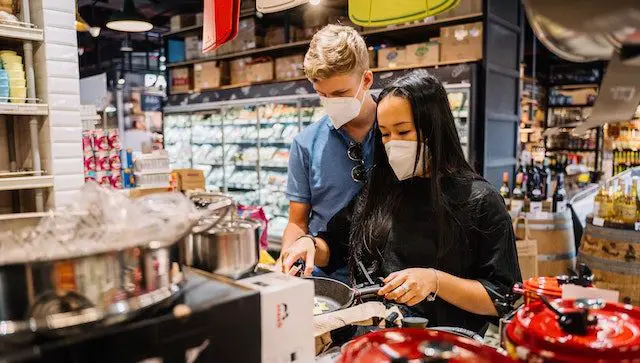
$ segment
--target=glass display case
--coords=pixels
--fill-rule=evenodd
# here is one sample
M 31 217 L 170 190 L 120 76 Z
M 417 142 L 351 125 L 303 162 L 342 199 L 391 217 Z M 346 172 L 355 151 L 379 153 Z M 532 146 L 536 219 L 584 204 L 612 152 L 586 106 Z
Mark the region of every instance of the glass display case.
M 212 103 L 192 112 L 167 113 L 165 117 L 165 147 L 168 151 L 172 168 L 192 167 L 204 171 L 207 189 L 224 191 L 234 196 L 239 203 L 246 205 L 258 205 L 263 207 L 269 221 L 269 239 L 278 242 L 288 221 L 288 201 L 285 194 L 287 182 L 287 171 L 290 147 L 295 136 L 307 126 L 319 120 L 324 114 L 316 95 L 302 95 L 269 102 L 259 99 L 242 100 Z M 449 100 L 465 155 L 468 160 L 470 153 L 470 85 L 465 83 L 445 85 L 449 95 Z

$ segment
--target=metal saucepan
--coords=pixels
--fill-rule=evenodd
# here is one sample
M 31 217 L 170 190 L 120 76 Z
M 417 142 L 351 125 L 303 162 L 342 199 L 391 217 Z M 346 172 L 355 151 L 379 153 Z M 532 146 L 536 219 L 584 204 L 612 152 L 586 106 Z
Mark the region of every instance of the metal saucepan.
M 97 323 L 107 325 L 124 321 L 147 309 L 167 301 L 179 294 L 183 276 L 180 270 L 178 251 L 175 245 L 177 241 L 151 241 L 144 244 L 125 248 L 92 253 L 66 258 L 7 264 L 0 266 L 0 338 L 18 342 L 29 338 L 35 333 L 58 335 L 76 331 L 85 325 Z M 209 207 L 204 222 L 199 222 L 194 231 L 206 229 L 217 223 L 220 217 L 213 217 L 213 212 L 233 204 L 229 201 Z
M 308 277 L 314 282 L 315 294 L 315 303 L 327 308 L 317 315 L 324 314 L 348 308 L 354 305 L 359 301 L 363 299 L 373 298 L 377 297 L 377 294 L 381 287 L 380 285 L 367 286 L 360 288 L 352 288 L 345 284 L 339 281 L 322 277 Z
M 68 332 L 79 326 L 94 323 L 111 324 L 128 319 L 137 313 L 166 300 L 178 293 L 182 279 L 175 250 L 171 248 L 174 243 L 151 242 L 146 245 L 129 248 L 118 251 L 96 254 L 69 259 L 15 264 L 0 266 L 0 338 L 9 338 L 29 336 L 34 333 L 57 334 Z
M 251 219 L 237 217 L 235 204 L 231 203 L 217 222 L 203 227 L 196 227 L 193 233 L 180 240 L 180 259 L 182 264 L 190 267 L 236 279 L 253 270 L 259 261 L 259 240 L 261 223 Z M 229 196 L 218 193 L 197 193 L 189 196 L 193 199 L 197 200 L 199 205 L 205 207 L 209 202 L 218 203 L 222 200 L 232 200 Z

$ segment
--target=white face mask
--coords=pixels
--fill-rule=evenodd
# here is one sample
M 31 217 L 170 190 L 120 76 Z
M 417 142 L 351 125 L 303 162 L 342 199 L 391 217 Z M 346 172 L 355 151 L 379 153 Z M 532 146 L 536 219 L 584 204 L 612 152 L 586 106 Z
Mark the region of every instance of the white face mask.
M 361 101 L 357 98 L 364 79 L 363 77 L 358 87 L 358 91 L 354 97 L 320 97 L 321 103 L 326 113 L 330 118 L 334 127 L 338 129 L 350 121 L 357 117 L 360 112 L 364 100 L 364 96 Z M 366 91 L 364 93 L 366 96 Z
M 422 143 L 422 149 L 419 156 L 418 164 L 416 167 L 415 164 L 417 149 L 417 141 L 392 140 L 384 144 L 389 163 L 395 174 L 400 181 L 405 180 L 414 176 L 414 165 L 416 170 L 415 175 L 425 175 L 424 171 L 420 172 L 423 167 L 424 151 L 426 148 L 426 143 Z

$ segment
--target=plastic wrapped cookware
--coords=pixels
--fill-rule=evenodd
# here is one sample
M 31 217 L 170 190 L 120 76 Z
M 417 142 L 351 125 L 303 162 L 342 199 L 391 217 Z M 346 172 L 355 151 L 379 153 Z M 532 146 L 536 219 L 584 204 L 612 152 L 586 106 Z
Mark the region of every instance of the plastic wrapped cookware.
M 563 363 L 604 362 L 609 363 L 640 362 L 640 309 L 634 306 L 588 299 L 547 301 L 545 297 L 543 301 L 532 302 L 519 310 L 506 328 L 505 339 L 505 348 L 511 357 L 523 362 L 554 362 Z
M 461 363 L 465 362 L 482 363 L 492 363 L 513 362 L 513 360 L 501 354 L 494 349 L 479 342 L 453 334 L 434 330 L 410 328 L 395 328 L 376 331 L 359 337 L 344 345 L 341 356 L 337 362 L 342 363 L 371 363 L 394 362 L 440 362 Z

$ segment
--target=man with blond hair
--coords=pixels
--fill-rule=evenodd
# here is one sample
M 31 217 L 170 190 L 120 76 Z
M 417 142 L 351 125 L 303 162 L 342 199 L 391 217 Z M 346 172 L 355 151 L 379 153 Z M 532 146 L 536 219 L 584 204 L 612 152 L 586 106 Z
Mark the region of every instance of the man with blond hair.
M 368 50 L 363 39 L 351 26 L 328 25 L 314 35 L 304 60 L 304 71 L 319 96 L 326 115 L 322 119 L 306 128 L 295 138 L 291 147 L 288 174 L 287 196 L 290 202 L 289 221 L 282 238 L 282 251 L 279 263 L 295 250 L 305 244 L 315 244 L 314 236 L 325 229 L 326 225 L 333 215 L 346 206 L 361 189 L 366 180 L 373 161 L 374 129 L 376 118 L 376 102 L 368 92 L 373 82 L 373 75 L 369 68 Z M 346 262 L 337 268 L 329 277 L 348 282 Z M 312 258 L 306 264 L 304 275 L 324 275 L 323 271 L 314 268 Z M 298 267 L 293 268 L 289 273 L 296 273 Z

